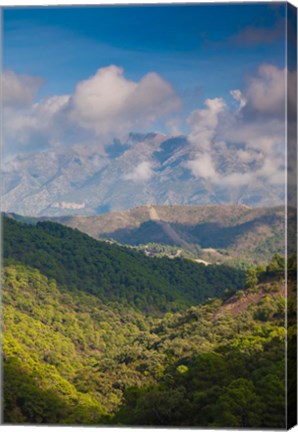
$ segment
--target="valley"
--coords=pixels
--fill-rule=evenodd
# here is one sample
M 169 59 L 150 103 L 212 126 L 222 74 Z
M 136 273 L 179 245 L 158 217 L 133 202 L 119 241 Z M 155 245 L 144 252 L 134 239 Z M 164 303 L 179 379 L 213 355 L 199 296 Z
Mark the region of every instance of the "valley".
M 231 425 L 237 427 L 284 427 L 284 363 L 283 348 L 285 340 L 284 317 L 284 259 L 277 254 L 265 265 L 246 271 L 223 265 L 204 265 L 179 257 L 147 257 L 141 252 L 113 243 L 96 240 L 77 230 L 52 222 L 23 223 L 3 217 L 4 253 L 3 283 L 4 329 L 4 422 L 11 424 L 117 425 L 188 426 L 224 427 Z M 295 305 L 290 304 L 289 314 L 295 315 Z M 297 265 L 293 257 L 291 269 Z

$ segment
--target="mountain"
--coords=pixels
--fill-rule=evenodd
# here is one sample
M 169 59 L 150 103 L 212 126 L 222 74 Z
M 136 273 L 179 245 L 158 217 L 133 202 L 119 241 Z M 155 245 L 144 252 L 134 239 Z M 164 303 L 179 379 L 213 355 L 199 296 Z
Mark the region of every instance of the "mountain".
M 3 241 L 4 263 L 16 262 L 35 267 L 48 277 L 55 279 L 60 286 L 95 294 L 103 303 L 119 302 L 136 308 L 146 313 L 159 314 L 168 310 L 178 310 L 194 304 L 201 303 L 211 297 L 219 297 L 224 295 L 228 286 L 233 292 L 244 287 L 244 276 L 242 271 L 224 265 L 220 266 L 208 266 L 200 265 L 189 260 L 162 258 L 148 258 L 143 253 L 127 248 L 98 241 L 79 231 L 51 222 L 39 222 L 35 225 L 23 224 L 9 218 L 3 218 Z
M 114 212 L 90 217 L 80 216 L 69 216 L 53 218 L 52 220 L 80 230 L 97 239 L 112 239 L 120 243 L 137 246 L 151 243 L 172 246 L 193 253 L 194 257 L 213 263 L 243 259 L 260 263 L 268 261 L 275 252 L 284 253 L 285 212 L 283 207 L 261 208 L 252 208 L 242 205 L 166 206 L 151 206 L 143 206 L 124 212 Z M 296 212 L 289 210 L 289 220 L 294 220 Z
M 255 206 L 270 206 L 282 204 L 284 197 L 284 188 L 255 179 L 243 185 L 224 186 L 202 177 L 194 177 L 187 165 L 187 161 L 198 153 L 184 136 L 171 137 L 156 133 L 132 134 L 122 140 L 115 140 L 109 145 L 98 144 L 91 146 L 84 145 L 71 147 L 61 146 L 49 151 L 20 156 L 3 164 L 2 169 L 2 211 L 34 216 L 91 215 L 128 209 L 147 204 L 162 205 L 184 205 L 238 203 Z M 252 169 L 248 162 L 235 160 L 235 148 L 220 146 L 214 150 L 214 158 L 219 172 L 225 175 L 236 173 L 244 173 Z

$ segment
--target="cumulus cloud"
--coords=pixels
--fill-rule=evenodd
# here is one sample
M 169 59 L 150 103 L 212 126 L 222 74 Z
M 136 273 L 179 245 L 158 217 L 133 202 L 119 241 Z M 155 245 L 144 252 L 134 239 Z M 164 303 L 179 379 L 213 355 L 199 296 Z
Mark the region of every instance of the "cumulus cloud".
M 149 73 L 142 78 L 138 83 L 125 78 L 123 70 L 113 65 L 98 70 L 94 76 L 78 84 L 75 92 L 70 99 L 69 108 L 69 118 L 83 127 L 92 130 L 98 135 L 112 133 L 125 132 L 135 128 L 147 126 L 161 116 L 170 112 L 177 110 L 180 106 L 180 102 L 173 88 L 164 80 L 155 73 Z
M 208 99 L 204 102 L 207 108 L 201 109 L 196 110 L 191 113 L 188 119 L 188 123 L 192 126 L 194 130 L 198 130 L 199 132 L 202 128 L 207 129 L 212 129 L 217 126 L 218 120 L 218 114 L 227 106 L 222 98 L 215 98 L 213 99 Z
M 15 107 L 19 108 L 27 105 L 33 102 L 39 89 L 43 82 L 43 80 L 39 77 L 34 77 L 22 74 L 18 75 L 13 70 L 3 71 L 2 78 L 2 97 L 3 103 L 5 107 Z
M 286 87 L 286 73 L 285 69 L 279 69 L 273 65 L 265 64 L 259 67 L 257 75 L 251 78 L 245 93 L 245 96 L 247 100 L 246 108 L 250 113 L 254 113 L 257 115 L 263 114 L 271 116 L 284 117 L 285 109 Z
M 36 101 L 36 95 L 42 82 L 41 78 L 18 75 L 11 71 L 5 72 L 3 79 L 4 88 L 3 97 L 4 102 L 3 123 L 5 146 L 12 153 L 46 148 L 63 144 L 94 143 L 98 146 L 110 141 L 105 138 L 114 138 L 121 137 L 132 130 L 145 129 L 150 130 L 155 121 L 164 116 L 165 124 L 178 135 L 184 127 L 177 115 L 181 102 L 170 84 L 154 72 L 149 73 L 138 81 L 129 80 L 125 76 L 123 69 L 113 65 L 98 70 L 94 75 L 78 83 L 73 93 L 64 95 L 55 95 Z M 194 176 L 223 187 L 238 187 L 257 180 L 283 185 L 284 181 L 285 111 L 285 97 L 286 71 L 267 64 L 260 66 L 255 75 L 249 79 L 244 89 L 232 89 L 230 94 L 237 103 L 232 109 L 223 98 L 206 99 L 204 107 L 193 111 L 187 118 L 188 131 L 188 140 L 191 145 L 189 160 L 185 162 L 185 166 Z M 148 181 L 154 173 L 152 163 L 148 161 L 141 161 L 132 172 L 123 176 L 124 180 L 137 181 Z M 295 112 L 295 92 L 289 92 L 288 109 L 290 115 Z M 295 72 L 287 72 L 289 89 L 295 85 Z
M 5 154 L 27 151 L 32 151 L 45 149 L 49 146 L 53 145 L 56 141 L 59 142 L 61 137 L 64 133 L 65 127 L 65 123 L 62 118 L 61 111 L 69 99 L 68 95 L 55 96 L 43 99 L 41 102 L 31 104 L 25 107 L 13 107 L 4 105 L 3 116 L 3 132 L 5 144 L 4 147 Z
M 129 95 L 135 90 L 136 84 L 131 81 L 126 80 L 122 75 L 122 70 L 114 66 L 110 66 L 99 70 L 93 77 L 79 83 L 76 88 L 75 92 L 71 97 L 69 109 L 69 117 L 73 120 L 79 122 L 83 127 L 95 129 L 97 131 L 104 131 L 111 126 L 111 122 L 122 110 Z
M 138 182 L 141 181 L 146 181 L 150 179 L 154 173 L 153 170 L 151 162 L 147 161 L 142 161 L 144 162 L 139 163 L 132 172 L 125 175 L 124 178 L 126 180 L 130 180 Z
M 50 118 L 56 114 L 61 112 L 67 105 L 70 99 L 70 95 L 61 95 L 57 96 L 54 96 L 48 97 L 44 99 L 39 103 L 35 103 L 32 108 L 41 114 L 42 114 L 46 117 Z
M 186 167 L 190 169 L 194 176 L 210 179 L 214 179 L 216 176 L 216 171 L 213 164 L 212 155 L 212 146 L 219 120 L 219 115 L 225 110 L 226 105 L 223 99 L 219 98 L 207 99 L 205 102 L 206 108 L 193 111 L 188 118 L 188 123 L 191 129 L 188 138 L 189 142 L 192 144 L 196 151 L 196 157 L 186 163 Z
M 94 142 L 100 137 L 117 137 L 122 136 L 131 131 L 150 127 L 154 121 L 179 109 L 181 103 L 171 85 L 154 72 L 148 73 L 138 82 L 126 79 L 123 69 L 113 65 L 98 70 L 94 75 L 87 79 L 78 83 L 73 94 L 65 95 L 54 95 L 34 103 L 37 90 L 41 83 L 41 79 L 17 74 L 10 71 L 5 73 L 3 98 L 4 102 L 4 134 L 6 147 L 10 146 L 12 152 L 16 147 L 20 151 L 70 142 L 74 144 L 81 141 Z
M 284 110 L 287 104 L 287 113 L 291 120 L 293 118 L 292 114 L 295 110 L 297 99 L 297 94 L 295 90 L 297 79 L 297 70 L 292 71 L 284 69 L 280 69 L 273 65 L 266 64 L 260 66 L 258 70 L 258 74 L 254 77 L 250 79 L 245 93 L 245 97 L 247 100 L 246 108 L 249 113 L 253 112 L 257 115 L 266 115 L 272 118 L 278 118 L 284 120 L 286 111 Z
M 206 108 L 193 111 L 188 118 L 187 121 L 190 127 L 190 132 L 188 136 L 189 141 L 195 146 L 197 150 L 205 151 L 209 150 L 217 127 L 220 113 L 223 112 L 226 107 L 224 100 L 220 98 L 215 98 L 213 99 L 207 99 L 205 102 Z
M 234 110 L 228 108 L 223 99 L 208 99 L 205 104 L 207 108 L 194 111 L 189 117 L 188 122 L 190 126 L 189 140 L 196 150 L 189 160 L 185 164 L 194 177 L 206 179 L 210 182 L 222 186 L 239 186 L 257 181 L 266 181 L 271 184 L 284 184 L 285 178 L 285 79 L 286 71 L 271 65 L 261 65 L 256 75 L 250 79 L 246 88 L 242 92 L 238 89 L 230 92 L 231 96 L 238 102 L 238 107 Z M 221 166 L 230 166 L 230 171 L 223 170 Z

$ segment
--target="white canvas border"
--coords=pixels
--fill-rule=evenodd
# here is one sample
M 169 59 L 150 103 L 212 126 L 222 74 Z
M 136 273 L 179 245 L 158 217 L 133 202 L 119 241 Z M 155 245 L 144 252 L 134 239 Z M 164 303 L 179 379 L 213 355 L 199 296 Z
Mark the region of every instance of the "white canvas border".
M 47 0 L 43 1 L 39 0 L 0 0 L 0 12 L 2 7 L 32 7 L 39 6 L 43 7 L 76 6 L 74 5 L 83 6 L 109 5 L 142 4 L 164 4 L 199 3 L 276 3 L 280 3 L 283 1 L 277 0 L 246 0 L 242 1 L 236 0 L 218 0 L 214 1 L 210 0 L 189 0 L 185 1 L 181 0 L 146 0 L 142 1 L 138 0 L 88 0 L 86 3 L 81 0 Z M 161 430 L 165 431 L 178 430 L 198 430 L 204 432 L 213 432 L 224 430 L 229 430 L 237 432 L 244 432 L 246 429 L 230 429 L 190 428 L 184 429 L 174 428 L 158 428 L 106 427 L 99 426 L 95 427 L 83 426 L 85 427 L 75 426 L 42 426 L 28 425 L 24 426 L 8 425 L 0 425 L 2 430 L 5 432 L 22 432 L 40 430 L 46 430 L 53 429 L 58 432 L 67 432 L 71 431 L 76 432 L 95 432 L 100 431 L 105 432 L 110 430 L 112 432 L 121 432 L 125 430 L 129 432 L 152 431 Z M 290 3 L 298 8 L 298 0 L 291 0 Z M 298 432 L 298 426 L 295 426 L 291 431 Z M 0 46 L 0 53 L 2 50 L 2 46 Z M 248 429 L 249 431 L 253 431 L 253 429 Z

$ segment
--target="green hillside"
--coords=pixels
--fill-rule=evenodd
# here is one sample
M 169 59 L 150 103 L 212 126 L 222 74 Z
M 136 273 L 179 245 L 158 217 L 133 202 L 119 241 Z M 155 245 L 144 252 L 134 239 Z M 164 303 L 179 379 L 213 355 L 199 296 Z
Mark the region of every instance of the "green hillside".
M 227 290 L 233 291 L 243 288 L 244 282 L 243 272 L 226 266 L 207 266 L 196 264 L 189 260 L 162 258 L 148 258 L 143 253 L 127 248 L 98 241 L 76 230 L 51 222 L 39 222 L 36 226 L 19 223 L 9 218 L 3 218 L 3 238 L 4 262 L 19 262 L 36 268 L 49 278 L 54 278 L 61 287 L 74 290 L 79 290 L 94 294 L 104 302 L 120 302 L 134 307 L 145 312 L 157 313 L 173 310 L 202 302 L 209 298 L 223 296 Z
M 20 424 L 110 424 L 236 427 L 284 427 L 284 300 L 281 292 L 282 284 L 263 283 L 253 292 L 245 292 L 223 301 L 219 299 L 174 314 L 168 313 L 162 318 L 144 318 L 141 313 L 120 305 L 106 306 L 92 294 L 61 290 L 54 279 L 49 279 L 37 270 L 23 265 L 8 265 L 3 271 L 4 387 L 4 422 Z
M 50 222 L 28 225 L 4 218 L 3 223 L 4 245 L 3 292 L 3 328 L 4 424 L 123 425 L 271 428 L 285 428 L 285 312 L 284 258 L 276 253 L 268 265 L 248 269 L 246 273 L 224 266 L 203 266 L 184 259 L 150 258 L 137 251 L 95 240 L 78 231 Z M 292 344 L 296 337 L 295 301 L 288 299 L 288 343 Z M 288 274 L 295 280 L 296 262 L 292 256 Z M 288 360 L 288 370 L 295 370 L 295 350 Z M 294 292 L 294 281 L 289 282 L 288 293 Z M 295 399 L 289 399 L 291 411 L 295 406 Z M 294 382 L 289 379 L 289 386 L 294 388 Z

